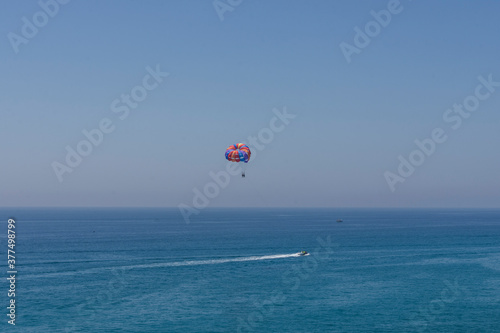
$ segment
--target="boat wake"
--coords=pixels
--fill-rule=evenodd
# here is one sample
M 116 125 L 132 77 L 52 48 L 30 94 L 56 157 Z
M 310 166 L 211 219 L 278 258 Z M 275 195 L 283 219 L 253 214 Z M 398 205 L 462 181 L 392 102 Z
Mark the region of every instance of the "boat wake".
M 151 268 L 174 267 L 184 266 L 207 265 L 221 264 L 235 262 L 257 261 L 264 260 L 273 260 L 291 258 L 304 256 L 299 253 L 293 253 L 291 254 L 265 255 L 266 256 L 254 256 L 230 258 L 211 259 L 201 260 L 189 260 L 170 262 L 166 262 L 145 264 L 141 264 L 126 266 L 104 267 L 100 267 L 71 271 L 66 271 L 36 274 L 29 274 L 23 275 L 24 279 L 41 278 L 49 278 L 72 275 L 91 274 L 100 273 L 104 271 L 123 270 L 144 269 Z
M 267 256 L 255 256 L 232 258 L 222 259 L 200 260 L 194 260 L 174 262 L 161 263 L 147 264 L 130 266 L 122 267 L 125 269 L 148 268 L 165 267 L 187 266 L 200 265 L 205 265 L 220 264 L 232 262 L 259 261 L 257 260 L 271 260 L 298 257 L 302 256 L 298 253 L 294 253 L 292 254 L 266 255 Z

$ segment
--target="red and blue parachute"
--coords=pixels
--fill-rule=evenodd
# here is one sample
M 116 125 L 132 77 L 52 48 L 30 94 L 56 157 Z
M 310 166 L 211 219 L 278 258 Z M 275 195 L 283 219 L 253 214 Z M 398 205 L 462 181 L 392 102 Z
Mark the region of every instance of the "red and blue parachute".
M 226 151 L 225 154 L 226 159 L 232 162 L 242 162 L 247 163 L 250 159 L 251 154 L 250 150 L 248 146 L 242 143 L 237 143 L 237 144 L 229 146 Z

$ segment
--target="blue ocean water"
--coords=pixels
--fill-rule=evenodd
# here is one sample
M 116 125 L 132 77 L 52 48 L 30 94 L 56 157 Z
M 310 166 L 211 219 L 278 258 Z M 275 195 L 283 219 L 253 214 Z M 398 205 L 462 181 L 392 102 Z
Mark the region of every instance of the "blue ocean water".
M 0 330 L 7 332 L 219 332 L 500 332 L 500 210 L 280 209 L 206 209 L 186 224 L 176 209 L 50 209 L 0 209 L 1 222 L 0 245 L 4 260 L 0 285 L 4 312 Z M 7 324 L 7 217 L 16 218 L 16 327 Z M 310 252 L 310 256 L 297 256 L 302 249 Z

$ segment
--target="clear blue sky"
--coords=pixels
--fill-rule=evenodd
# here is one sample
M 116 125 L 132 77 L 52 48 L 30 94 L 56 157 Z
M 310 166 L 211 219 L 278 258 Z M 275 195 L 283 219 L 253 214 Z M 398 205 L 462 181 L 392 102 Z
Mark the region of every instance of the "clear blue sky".
M 192 205 L 194 187 L 201 190 L 211 179 L 208 173 L 226 169 L 225 150 L 228 146 L 258 134 L 274 118 L 273 107 L 297 116 L 247 165 L 247 178 L 232 177 L 228 186 L 210 201 L 210 206 L 447 207 L 500 207 L 500 86 L 455 130 L 442 118 L 445 111 L 474 93 L 481 75 L 500 82 L 500 45 L 498 41 L 500 3 L 496 1 L 400 1 L 399 11 L 348 63 L 339 45 L 343 42 L 354 45 L 355 27 L 364 28 L 373 18 L 371 11 L 387 10 L 389 1 L 245 1 L 225 13 L 222 22 L 211 1 L 73 1 L 61 6 L 45 26 L 38 1 L 4 1 L 0 13 L 0 137 L 1 143 L 0 206 L 163 206 Z M 66 145 L 75 148 L 84 137 L 81 131 L 95 129 L 103 118 L 108 118 L 116 128 L 60 182 L 51 166 L 54 161 L 65 163 Z M 448 138 L 402 183 L 397 183 L 393 193 L 384 176 L 387 171 L 397 174 L 399 154 L 406 158 L 417 148 L 413 140 L 429 138 L 434 128 L 442 128 Z M 109 105 L 141 83 L 149 68 L 158 66 L 170 75 L 121 121 Z M 34 14 L 43 26 L 14 52 L 10 32 L 22 37 L 23 17 L 32 23 Z

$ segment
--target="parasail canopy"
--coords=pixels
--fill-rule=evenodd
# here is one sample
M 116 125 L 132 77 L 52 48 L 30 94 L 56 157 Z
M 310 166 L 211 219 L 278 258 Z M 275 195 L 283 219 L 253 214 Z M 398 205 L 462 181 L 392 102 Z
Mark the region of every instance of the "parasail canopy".
M 229 146 L 226 151 L 225 154 L 226 159 L 232 162 L 241 162 L 248 163 L 248 162 L 250 158 L 251 154 L 250 150 L 248 146 L 242 143 L 237 143 L 237 144 Z

